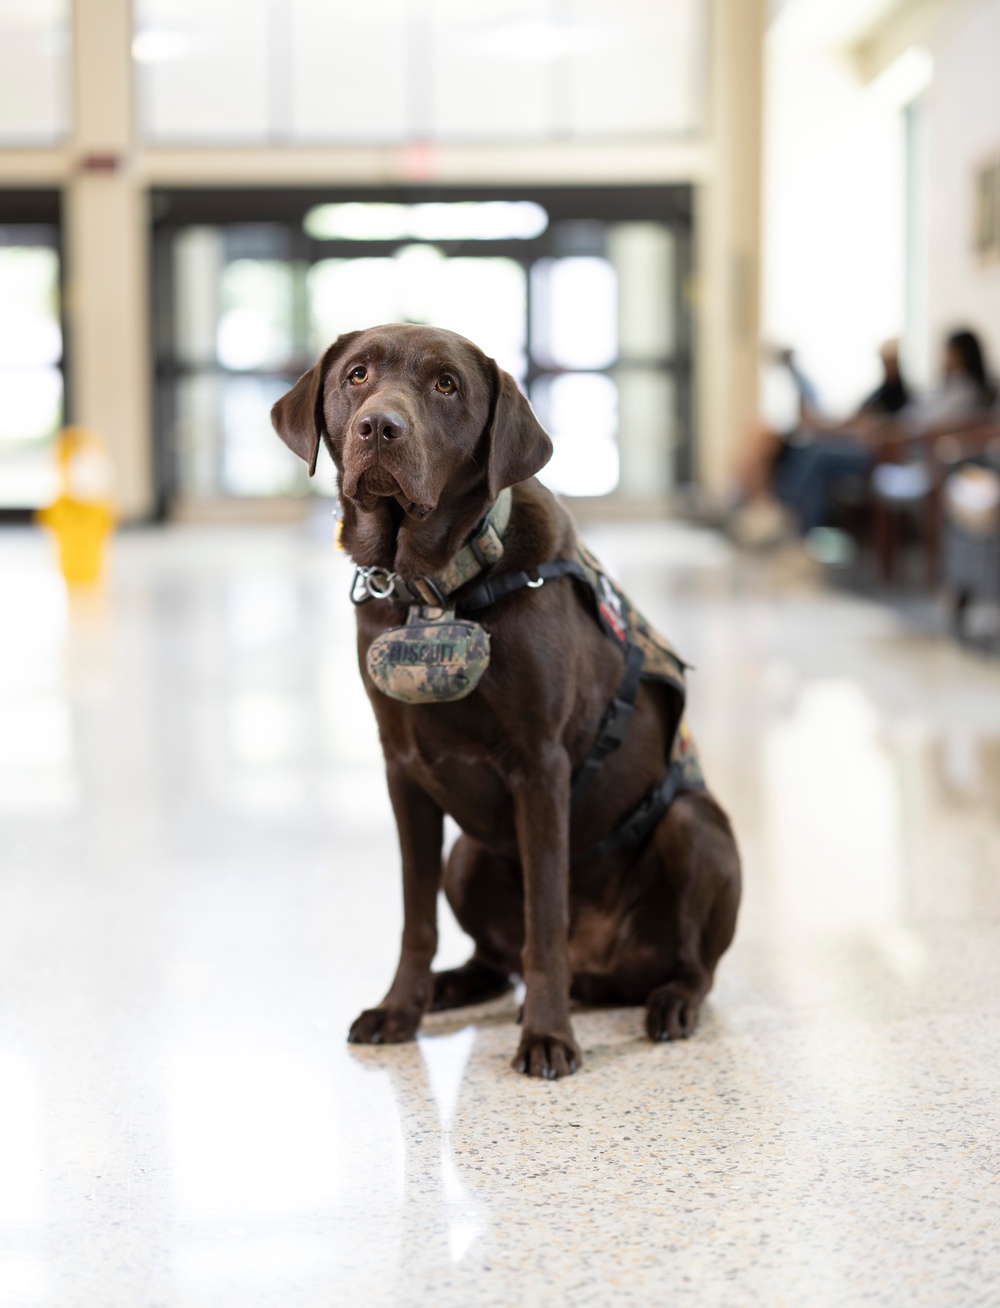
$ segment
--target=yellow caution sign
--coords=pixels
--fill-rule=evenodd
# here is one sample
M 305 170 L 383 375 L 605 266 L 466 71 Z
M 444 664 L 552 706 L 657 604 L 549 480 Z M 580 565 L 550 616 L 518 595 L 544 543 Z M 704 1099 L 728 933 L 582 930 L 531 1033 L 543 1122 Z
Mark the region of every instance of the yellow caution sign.
M 95 431 L 82 427 L 68 427 L 59 434 L 56 451 L 60 486 L 59 495 L 51 505 L 38 511 L 36 519 L 54 534 L 58 548 L 60 568 L 67 584 L 92 584 L 100 578 L 103 566 L 106 542 L 116 520 L 112 495 L 113 470 L 110 455 L 102 438 Z

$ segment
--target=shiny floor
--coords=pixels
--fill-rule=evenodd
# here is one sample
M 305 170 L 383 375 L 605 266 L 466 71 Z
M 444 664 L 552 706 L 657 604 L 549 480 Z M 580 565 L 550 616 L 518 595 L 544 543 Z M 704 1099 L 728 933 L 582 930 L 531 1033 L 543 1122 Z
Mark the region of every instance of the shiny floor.
M 400 921 L 397 856 L 375 732 L 355 667 L 346 560 L 332 553 L 328 521 L 305 527 L 191 528 L 121 534 L 105 589 L 68 600 L 43 538 L 25 530 L 0 536 L 0 1302 L 44 1308 L 308 1308 L 332 1305 L 997 1305 L 1000 1297 L 1000 665 L 908 628 L 891 610 L 826 590 L 795 554 L 758 562 L 734 557 L 717 538 L 675 526 L 599 527 L 588 538 L 693 664 L 691 718 L 713 787 L 732 814 L 745 856 L 746 892 L 740 927 L 695 1040 L 656 1048 L 643 1040 L 638 1010 L 582 1011 L 574 1019 L 587 1064 L 566 1083 L 534 1083 L 511 1072 L 516 998 L 428 1020 L 416 1045 L 358 1050 L 344 1043 L 349 1020 L 381 995 L 392 971 Z M 459 962 L 467 945 L 446 914 L 442 958 Z

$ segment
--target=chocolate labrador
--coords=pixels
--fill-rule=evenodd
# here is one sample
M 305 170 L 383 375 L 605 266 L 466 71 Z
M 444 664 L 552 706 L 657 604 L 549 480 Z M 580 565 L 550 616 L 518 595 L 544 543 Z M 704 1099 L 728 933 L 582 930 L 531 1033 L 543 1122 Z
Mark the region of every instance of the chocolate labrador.
M 704 787 L 683 718 L 683 666 L 580 545 L 569 512 L 536 478 L 553 447 L 514 380 L 473 344 L 449 331 L 395 324 L 342 335 L 275 405 L 271 416 L 278 434 L 314 471 L 321 443 L 336 463 L 342 502 L 342 544 L 355 563 L 359 659 L 380 734 L 402 857 L 404 923 L 398 969 L 384 1000 L 355 1019 L 349 1039 L 365 1045 L 411 1041 L 426 1011 L 461 1007 L 497 996 L 521 976 L 525 989 L 516 1071 L 552 1079 L 574 1072 L 582 1061 L 570 1018 L 570 1002 L 645 1005 L 645 1028 L 653 1041 L 685 1037 L 694 1030 L 717 964 L 733 937 L 740 895 L 740 864 L 728 818 Z M 432 973 L 437 942 L 436 903 L 441 884 L 460 924 L 476 943 L 473 956 L 460 968 Z M 451 814 L 463 832 L 442 864 L 443 815 Z

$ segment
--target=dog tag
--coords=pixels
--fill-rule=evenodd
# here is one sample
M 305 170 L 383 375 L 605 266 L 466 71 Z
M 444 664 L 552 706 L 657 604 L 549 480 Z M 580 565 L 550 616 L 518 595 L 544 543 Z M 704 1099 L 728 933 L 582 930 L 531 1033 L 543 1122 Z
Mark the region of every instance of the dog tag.
M 454 614 L 446 611 L 438 618 L 420 617 L 420 609 L 411 609 L 406 625 L 382 633 L 370 646 L 366 661 L 368 671 L 377 688 L 388 697 L 410 704 L 428 704 L 461 700 L 473 691 L 490 663 L 490 636 L 479 623 L 455 619 Z

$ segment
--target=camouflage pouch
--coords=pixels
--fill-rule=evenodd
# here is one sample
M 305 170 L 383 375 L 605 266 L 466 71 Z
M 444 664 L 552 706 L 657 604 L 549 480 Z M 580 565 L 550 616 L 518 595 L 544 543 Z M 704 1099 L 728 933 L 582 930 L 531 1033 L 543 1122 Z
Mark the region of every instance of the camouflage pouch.
M 490 635 L 476 622 L 455 619 L 454 611 L 414 607 L 409 610 L 406 624 L 383 633 L 370 646 L 366 661 L 368 672 L 380 691 L 391 698 L 410 704 L 426 704 L 454 701 L 464 698 L 474 690 L 489 665 L 490 655 Z

